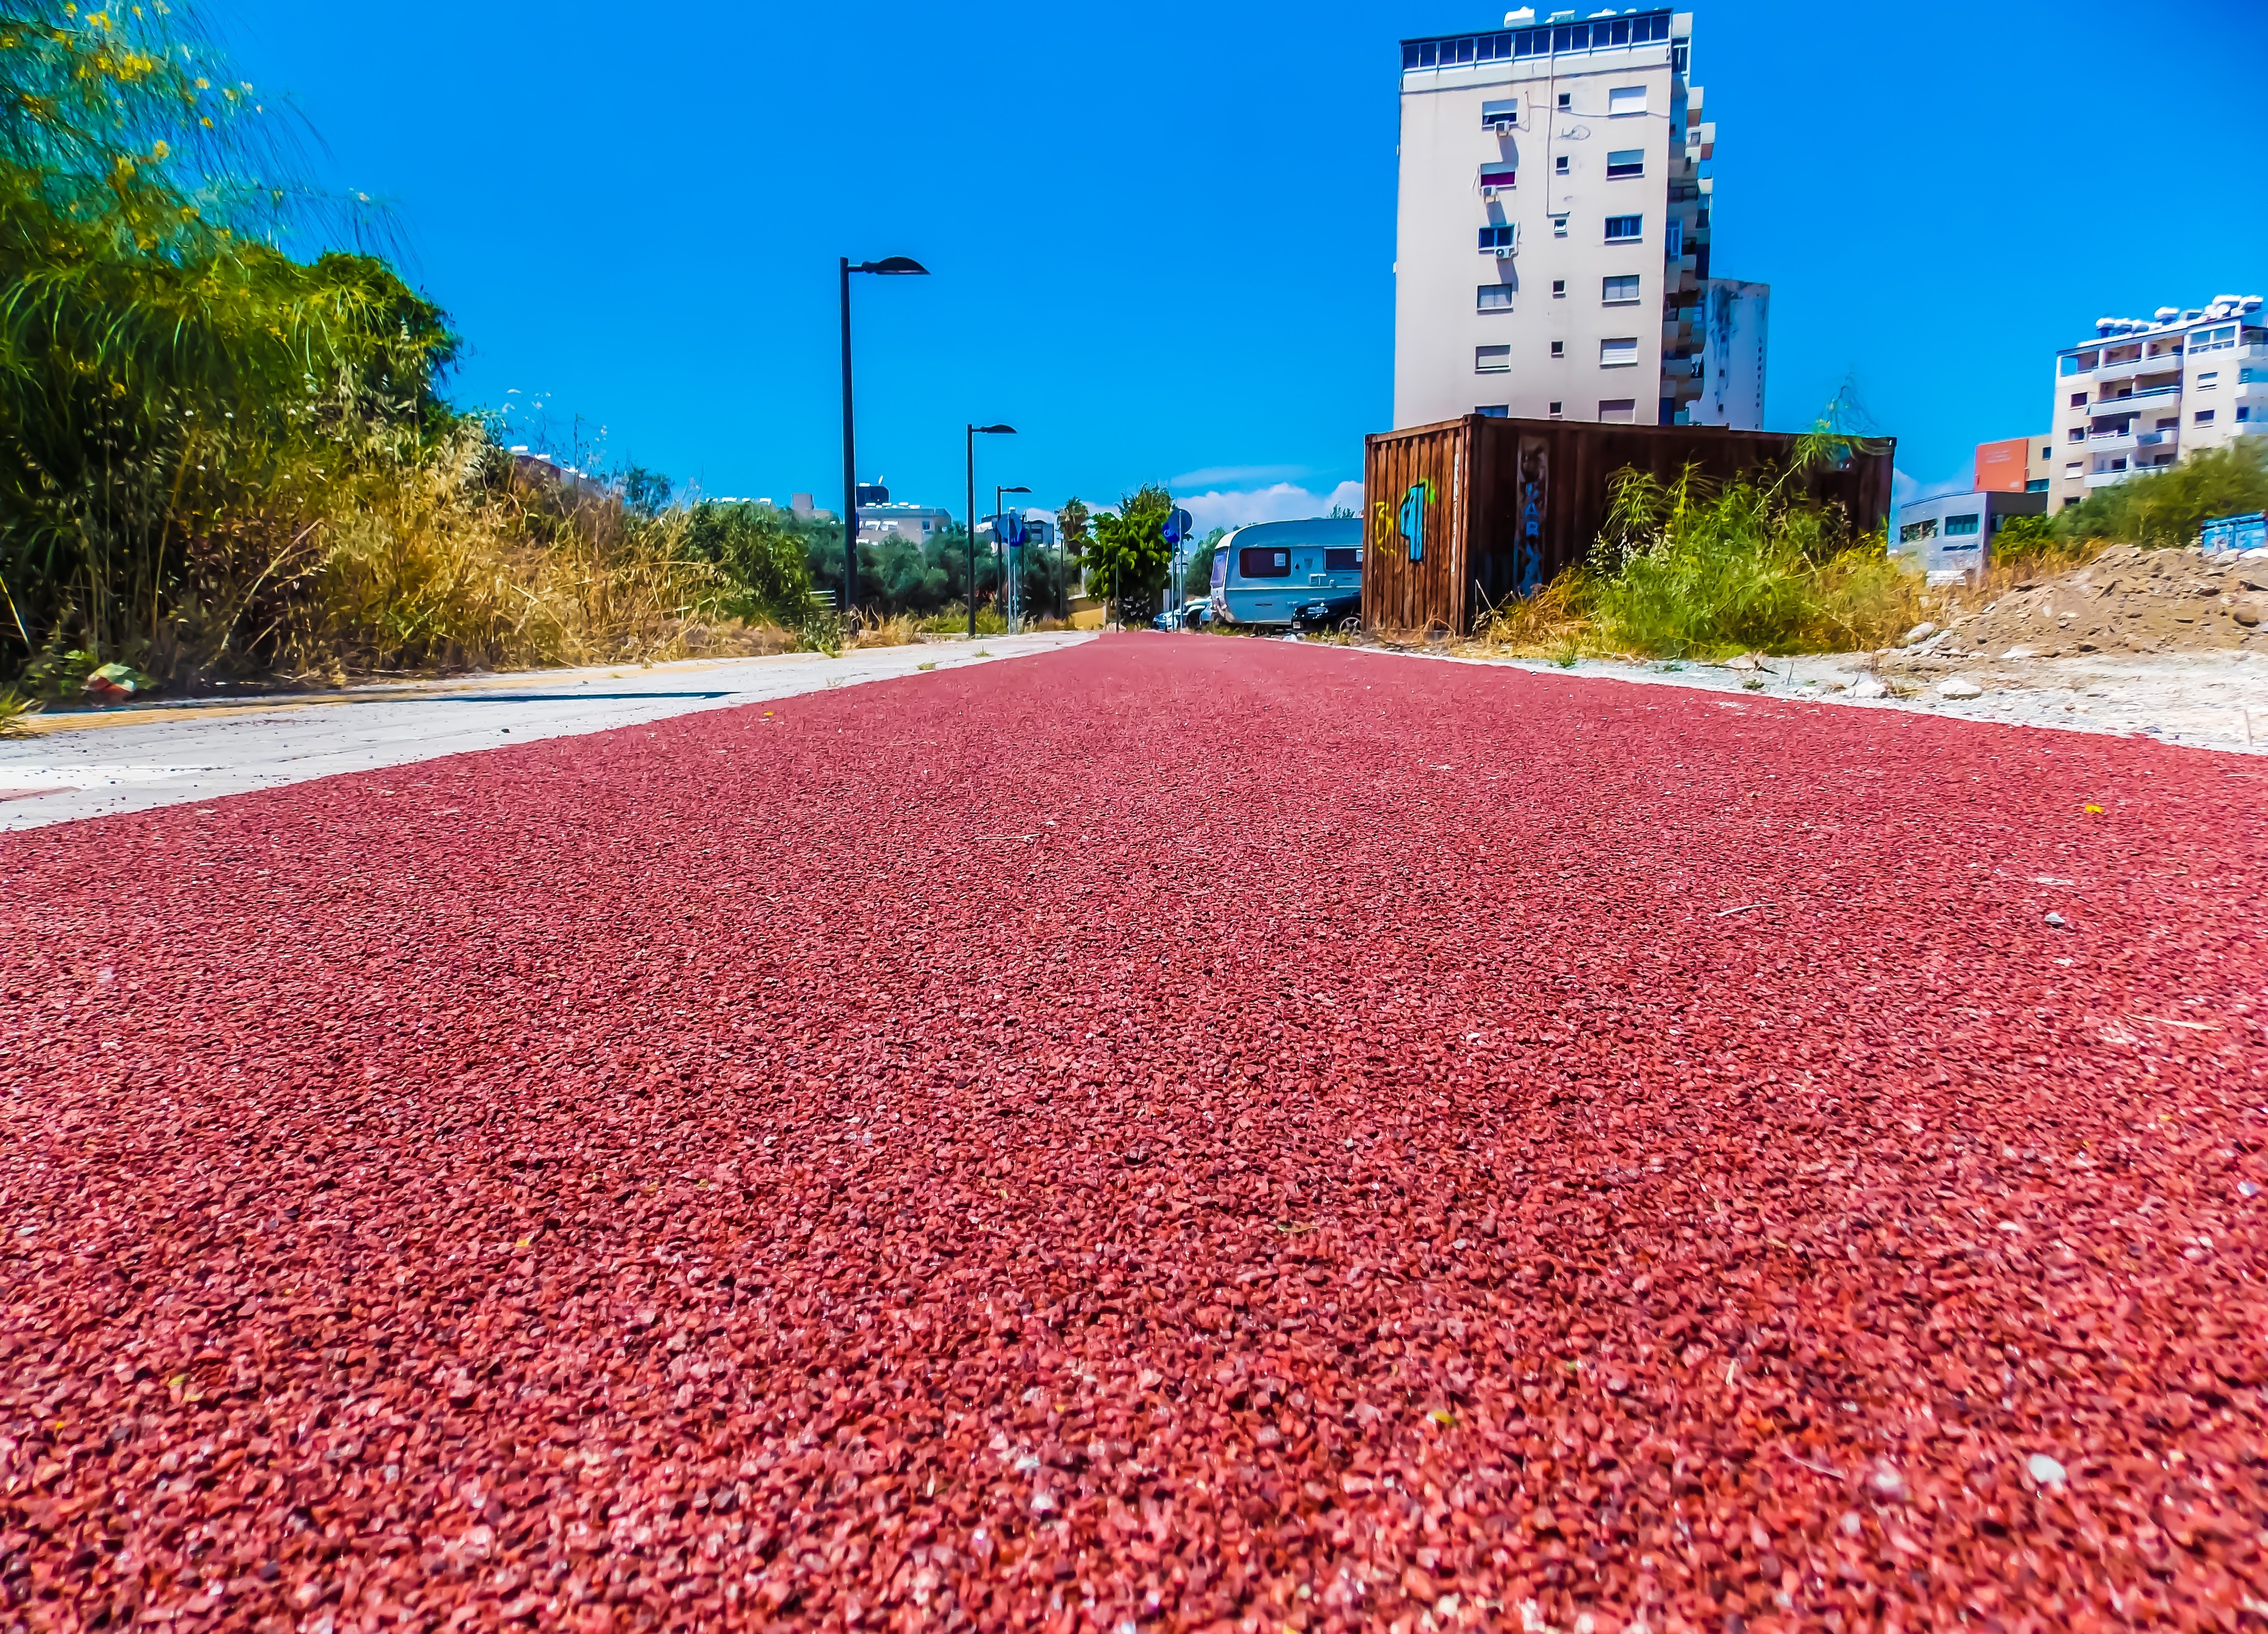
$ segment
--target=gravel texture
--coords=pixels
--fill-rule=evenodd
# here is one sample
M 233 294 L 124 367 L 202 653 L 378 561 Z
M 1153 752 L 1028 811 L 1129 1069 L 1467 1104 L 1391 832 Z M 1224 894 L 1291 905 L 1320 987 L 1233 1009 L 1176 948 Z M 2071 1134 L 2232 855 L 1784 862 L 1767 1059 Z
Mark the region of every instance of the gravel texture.
M 1128 636 L 1037 658 L 546 742 L 0 838 L 0 1600 L 9 1628 L 932 1627 L 1624 1630 L 2258 1628 L 2268 1597 L 2263 1480 L 2264 806 L 2254 762 L 2124 741 L 1270 643 Z
M 2198 549 L 2111 547 L 2080 569 L 2024 582 L 1971 611 L 1977 593 L 1948 592 L 1955 609 L 1940 621 L 1947 626 L 1914 650 L 1948 666 L 2017 652 L 2042 658 L 2102 651 L 2149 653 L 2176 651 L 2244 651 L 2268 654 L 2268 551 L 2206 556 Z

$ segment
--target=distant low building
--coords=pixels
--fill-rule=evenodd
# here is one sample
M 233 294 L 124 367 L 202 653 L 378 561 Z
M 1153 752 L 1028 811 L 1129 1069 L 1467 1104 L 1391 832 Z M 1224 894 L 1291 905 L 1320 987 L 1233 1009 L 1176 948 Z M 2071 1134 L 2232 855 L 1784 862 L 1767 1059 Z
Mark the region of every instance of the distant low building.
M 886 497 L 880 503 L 862 503 L 858 512 L 859 537 L 862 541 L 875 541 L 894 536 L 916 544 L 923 544 L 954 526 L 951 514 L 946 510 L 908 503 L 891 503 L 887 500 L 887 490 L 881 490 Z M 861 499 L 874 489 L 860 484 Z
M 2008 438 L 1977 445 L 1973 471 L 1973 488 L 1979 492 L 2047 493 L 2053 452 L 2052 433 L 2043 433 L 2029 438 Z
M 1054 548 L 1059 542 L 1059 529 L 1055 512 L 1037 507 L 1026 507 L 1020 512 L 1011 511 L 1005 514 L 1021 516 L 1026 525 L 1024 544 L 1027 547 Z M 978 542 L 990 544 L 996 540 L 996 530 L 993 518 L 988 517 L 979 520 L 975 533 Z
M 1889 543 L 1889 555 L 1904 565 L 1924 571 L 1931 584 L 1958 582 L 1979 575 L 1991 560 L 1994 539 L 2013 517 L 2045 515 L 2048 505 L 2046 494 L 1998 491 L 1975 491 L 1921 500 L 1896 508 Z

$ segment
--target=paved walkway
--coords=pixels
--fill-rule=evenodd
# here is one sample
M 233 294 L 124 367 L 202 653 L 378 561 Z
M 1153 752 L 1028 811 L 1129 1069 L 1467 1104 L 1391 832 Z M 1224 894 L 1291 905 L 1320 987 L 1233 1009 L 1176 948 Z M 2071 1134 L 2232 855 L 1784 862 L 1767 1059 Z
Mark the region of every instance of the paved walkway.
M 1093 638 L 1086 634 L 1052 633 L 857 651 L 835 659 L 806 654 L 528 673 L 254 700 L 188 701 L 128 710 L 35 718 L 37 736 L 0 742 L 0 831 L 141 810 L 546 738 L 580 734 L 941 668 L 957 668 L 1054 650 Z

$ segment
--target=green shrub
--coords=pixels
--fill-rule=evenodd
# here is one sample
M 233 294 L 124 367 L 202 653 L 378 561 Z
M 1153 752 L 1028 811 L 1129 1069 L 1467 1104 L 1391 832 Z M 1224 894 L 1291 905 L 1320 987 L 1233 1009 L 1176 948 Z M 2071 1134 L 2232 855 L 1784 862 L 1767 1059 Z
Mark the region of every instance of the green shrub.
M 1848 650 L 1880 644 L 1914 622 L 1920 583 L 1889 559 L 1881 534 L 1853 536 L 1840 509 L 1789 494 L 1786 480 L 1769 474 L 1719 484 L 1689 470 L 1668 484 L 1634 470 L 1615 477 L 1608 522 L 1577 600 L 1590 615 L 1594 645 L 1658 658 L 1719 657 L 1739 651 Z
M 2156 546 L 2194 545 L 2206 519 L 2268 509 L 2268 436 L 2246 436 L 2217 448 L 2206 449 L 2163 469 L 2134 475 L 2124 482 L 2102 488 L 2053 517 L 2054 534 L 2066 541 L 2099 541 Z

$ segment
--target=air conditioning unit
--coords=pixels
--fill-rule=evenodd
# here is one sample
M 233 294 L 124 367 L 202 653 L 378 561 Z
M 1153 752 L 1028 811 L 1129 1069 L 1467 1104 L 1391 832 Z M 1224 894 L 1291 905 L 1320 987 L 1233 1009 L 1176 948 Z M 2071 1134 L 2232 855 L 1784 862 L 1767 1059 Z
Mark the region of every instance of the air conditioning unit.
M 1498 188 L 1493 186 L 1486 186 L 1482 188 L 1482 196 L 1484 201 L 1492 202 L 1497 201 L 1498 197 Z
M 1511 258 L 1514 253 L 1512 246 L 1501 245 L 1495 247 L 1494 254 L 1497 259 L 1502 260 Z
M 1498 120 L 1491 122 L 1491 129 L 1493 134 L 1498 136 L 1508 135 L 1513 128 L 1512 121 L 1508 120 Z

